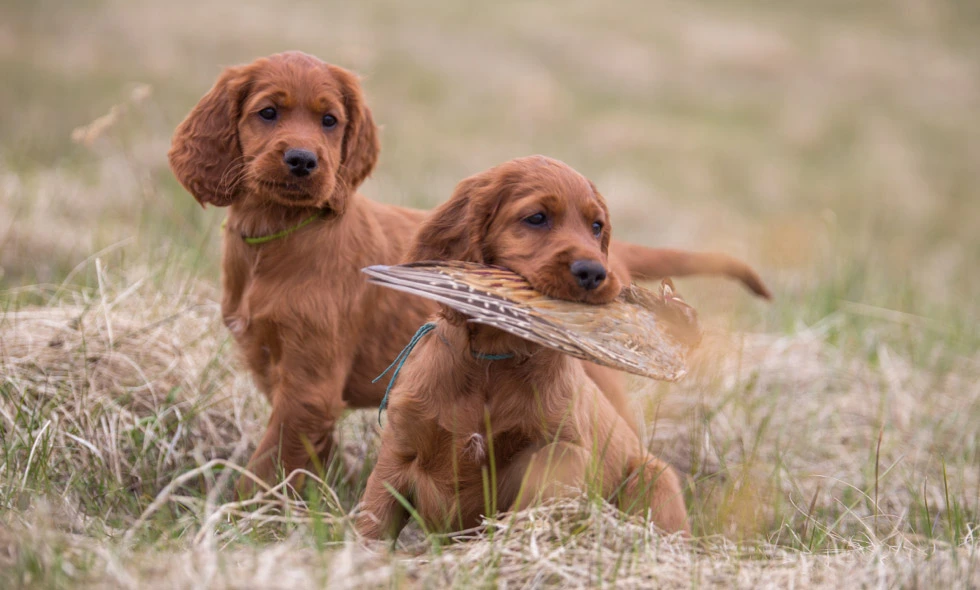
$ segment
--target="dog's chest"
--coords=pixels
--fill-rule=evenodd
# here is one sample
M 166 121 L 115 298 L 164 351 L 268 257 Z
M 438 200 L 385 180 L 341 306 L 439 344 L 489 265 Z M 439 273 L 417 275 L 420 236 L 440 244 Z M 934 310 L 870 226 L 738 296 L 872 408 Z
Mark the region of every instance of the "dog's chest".
M 308 329 L 343 321 L 354 313 L 361 300 L 360 296 L 365 288 L 364 283 L 350 278 L 360 279 L 359 268 L 331 256 L 329 260 L 317 260 L 309 253 L 301 261 L 292 256 L 283 260 L 271 256 L 267 259 L 259 258 L 248 270 L 248 275 L 243 287 L 239 312 L 251 321 L 270 321 L 281 324 L 302 324 Z
M 520 371 L 510 370 L 503 367 L 498 371 L 490 370 L 479 385 L 477 393 L 483 404 L 491 427 L 494 432 L 520 431 L 527 436 L 532 435 L 551 422 L 554 406 L 559 403 L 553 383 L 546 382 L 527 375 Z

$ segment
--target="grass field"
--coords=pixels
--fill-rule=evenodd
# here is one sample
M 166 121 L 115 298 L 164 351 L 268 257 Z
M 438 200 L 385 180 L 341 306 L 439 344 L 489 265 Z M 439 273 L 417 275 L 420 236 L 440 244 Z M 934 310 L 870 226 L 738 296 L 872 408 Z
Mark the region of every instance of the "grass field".
M 954 0 L 752 3 L 745 0 L 640 2 L 290 2 L 0 1 L 0 451 L 0 579 L 3 587 L 251 588 L 337 586 L 955 587 L 980 586 L 980 146 L 980 4 Z M 171 131 L 225 66 L 284 49 L 301 49 L 360 73 L 383 140 L 381 164 L 361 192 L 380 201 L 430 208 L 448 197 L 457 180 L 512 157 L 541 152 L 562 159 L 592 179 L 608 199 L 617 236 L 648 244 L 729 251 L 758 265 L 777 295 L 767 306 L 721 279 L 679 280 L 681 293 L 700 310 L 708 333 L 690 376 L 677 385 L 632 380 L 650 446 L 685 474 L 694 541 L 672 540 L 588 497 L 493 520 L 461 541 L 406 531 L 396 551 L 357 542 L 347 517 L 360 493 L 328 480 L 313 487 L 305 504 L 276 489 L 252 507 L 230 503 L 229 489 L 262 430 L 269 408 L 243 372 L 218 314 L 220 210 L 201 210 L 172 177 L 165 161 Z M 347 416 L 341 438 L 348 460 L 370 466 L 378 436 L 372 411 Z

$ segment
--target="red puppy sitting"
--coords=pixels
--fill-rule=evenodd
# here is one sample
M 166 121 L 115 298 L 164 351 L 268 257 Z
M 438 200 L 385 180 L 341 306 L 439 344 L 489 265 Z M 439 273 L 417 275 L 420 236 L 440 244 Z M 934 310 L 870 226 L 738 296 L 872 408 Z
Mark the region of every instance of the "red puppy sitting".
M 492 328 L 468 323 L 463 315 L 444 307 L 430 335 L 422 339 L 401 370 L 391 394 L 379 459 L 366 488 L 357 527 L 368 538 L 396 536 L 406 521 L 406 511 L 392 490 L 409 501 L 432 530 L 454 530 L 475 526 L 488 509 L 483 485 L 495 482 L 496 507 L 517 510 L 541 498 L 567 493 L 568 487 L 582 488 L 590 478 L 624 510 L 646 513 L 666 532 L 689 531 L 679 480 L 668 465 L 648 453 L 636 435 L 575 359 Z M 504 266 L 525 277 L 537 291 L 562 299 L 592 303 L 610 302 L 621 291 L 622 281 L 609 255 L 610 229 L 607 205 L 590 181 L 556 160 L 536 156 L 511 161 L 460 182 L 451 198 L 422 225 L 408 261 L 459 260 Z M 484 473 L 492 466 L 497 471 L 487 483 Z

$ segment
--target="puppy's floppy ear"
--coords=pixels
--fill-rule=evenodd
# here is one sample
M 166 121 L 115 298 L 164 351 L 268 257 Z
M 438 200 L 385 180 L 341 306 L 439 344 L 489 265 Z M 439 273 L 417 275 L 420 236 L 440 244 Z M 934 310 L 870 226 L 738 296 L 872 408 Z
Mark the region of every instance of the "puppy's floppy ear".
M 330 72 L 341 84 L 347 120 L 343 139 L 342 158 L 338 171 L 338 181 L 336 191 L 344 193 L 334 195 L 334 200 L 338 201 L 337 196 L 343 199 L 357 188 L 372 172 L 379 156 L 380 148 L 376 127 L 370 110 L 366 104 L 360 84 L 355 74 L 338 66 L 328 65 Z
M 492 264 L 492 253 L 485 238 L 496 213 L 504 199 L 506 188 L 497 181 L 496 170 L 492 169 L 463 180 L 457 185 L 451 198 L 433 211 L 420 228 L 407 258 L 408 262 L 455 260 Z
M 168 156 L 172 171 L 184 187 L 203 205 L 227 206 L 234 202 L 241 192 L 242 154 L 238 136 L 238 124 L 241 113 L 241 106 L 247 93 L 250 82 L 252 68 L 246 66 L 228 68 L 222 73 L 213 87 L 198 103 L 176 129 Z

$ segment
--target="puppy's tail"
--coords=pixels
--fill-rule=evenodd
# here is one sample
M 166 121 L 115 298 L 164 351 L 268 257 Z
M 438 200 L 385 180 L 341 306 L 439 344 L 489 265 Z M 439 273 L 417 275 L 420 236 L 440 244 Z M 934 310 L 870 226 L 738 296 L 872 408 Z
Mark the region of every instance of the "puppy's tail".
M 746 263 L 736 258 L 720 253 L 695 252 L 673 249 L 651 248 L 620 241 L 613 240 L 610 250 L 613 256 L 626 266 L 633 278 L 652 280 L 670 276 L 676 277 L 702 274 L 727 276 L 740 281 L 758 296 L 768 300 L 772 298 L 771 293 L 755 270 Z

